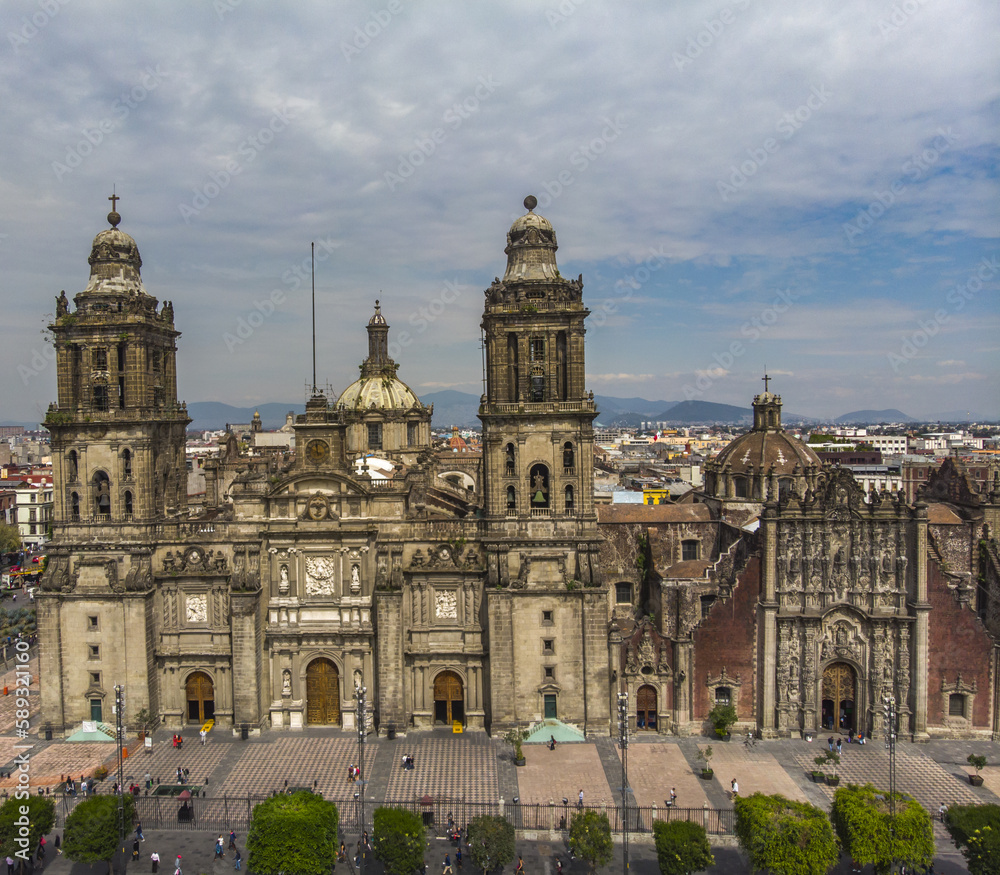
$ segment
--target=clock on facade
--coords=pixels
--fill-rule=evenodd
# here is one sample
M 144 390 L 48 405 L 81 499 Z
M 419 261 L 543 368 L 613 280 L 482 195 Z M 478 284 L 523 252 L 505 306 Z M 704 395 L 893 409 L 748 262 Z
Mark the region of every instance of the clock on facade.
M 310 440 L 306 446 L 306 451 L 307 457 L 311 462 L 318 463 L 325 461 L 329 454 L 329 446 L 325 441 L 319 440 Z

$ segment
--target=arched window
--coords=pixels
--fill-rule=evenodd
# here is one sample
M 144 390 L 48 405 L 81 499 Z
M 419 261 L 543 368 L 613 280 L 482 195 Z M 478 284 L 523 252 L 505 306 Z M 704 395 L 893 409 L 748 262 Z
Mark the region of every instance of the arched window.
M 505 476 L 515 476 L 516 472 L 516 467 L 515 448 L 513 443 L 508 443 L 505 448 Z
M 723 705 L 727 705 L 731 704 L 732 694 L 730 687 L 720 686 L 715 688 L 715 703 Z
M 568 484 L 565 488 L 565 511 L 568 513 L 572 513 L 574 509 L 574 487 Z
M 79 521 L 80 517 L 80 503 L 79 494 L 76 492 L 72 492 L 70 496 L 70 515 L 72 520 Z
M 575 467 L 575 456 L 573 444 L 570 442 L 566 442 L 563 446 L 563 466 L 566 473 L 571 473 Z
M 127 517 L 131 517 L 133 513 L 133 495 L 130 490 L 126 490 L 123 497 L 124 503 L 124 511 Z
M 615 584 L 616 603 L 623 604 L 629 604 L 632 600 L 632 584 L 626 581 L 622 581 Z
M 94 474 L 92 483 L 94 500 L 94 512 L 100 516 L 107 516 L 111 513 L 110 482 L 108 475 L 104 471 L 99 471 Z
M 549 473 L 546 465 L 538 464 L 532 467 L 529 475 L 530 503 L 532 510 L 550 509 L 549 480 Z
M 67 478 L 68 482 L 75 482 L 78 478 L 78 455 L 76 450 L 71 450 L 67 456 Z
M 506 501 L 507 511 L 510 512 L 516 511 L 517 504 L 515 487 L 511 485 L 506 488 Z
M 124 449 L 121 455 L 123 479 L 128 480 L 132 480 L 132 455 L 130 449 Z

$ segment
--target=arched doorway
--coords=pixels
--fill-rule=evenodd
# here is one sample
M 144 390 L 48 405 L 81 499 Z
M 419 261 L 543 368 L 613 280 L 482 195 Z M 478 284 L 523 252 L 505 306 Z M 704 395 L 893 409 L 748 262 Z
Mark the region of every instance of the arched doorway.
M 450 724 L 454 722 L 464 722 L 464 691 L 462 682 L 459 676 L 451 671 L 444 671 L 435 678 L 434 687 L 435 723 Z
M 198 671 L 190 675 L 186 682 L 187 717 L 190 723 L 200 725 L 207 721 L 214 718 L 214 685 L 210 677 L 206 673 Z
M 824 670 L 822 696 L 822 722 L 825 729 L 848 732 L 856 729 L 856 707 L 855 709 L 857 681 L 855 670 L 848 664 L 841 662 L 834 662 Z
M 341 720 L 340 705 L 340 684 L 338 668 L 330 659 L 320 658 L 310 663 L 306 672 L 307 720 L 309 725 L 339 725 Z
M 655 731 L 657 727 L 657 692 L 654 686 L 644 685 L 637 690 L 636 699 L 636 730 L 642 729 Z

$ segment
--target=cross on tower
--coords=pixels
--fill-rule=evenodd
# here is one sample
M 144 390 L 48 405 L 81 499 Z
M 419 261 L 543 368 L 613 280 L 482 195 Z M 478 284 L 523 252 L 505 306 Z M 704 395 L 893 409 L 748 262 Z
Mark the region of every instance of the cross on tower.
M 108 200 L 112 201 L 112 210 L 116 212 L 116 202 L 120 197 L 113 193 L 113 195 L 109 196 Z
M 765 375 L 761 378 L 765 383 L 765 395 L 768 391 L 768 383 L 770 378 L 767 374 L 765 371 Z

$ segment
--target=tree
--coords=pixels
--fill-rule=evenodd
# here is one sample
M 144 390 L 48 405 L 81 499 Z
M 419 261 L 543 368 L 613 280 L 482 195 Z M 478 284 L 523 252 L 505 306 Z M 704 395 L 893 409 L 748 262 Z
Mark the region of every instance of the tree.
M 23 799 L 15 797 L 9 798 L 0 808 L 0 856 L 10 856 L 16 858 L 25 859 L 31 855 L 37 847 L 40 836 L 50 833 L 55 823 L 55 807 L 53 797 L 29 796 Z M 26 825 L 29 833 L 25 836 L 20 835 L 20 829 Z
M 591 873 L 595 873 L 597 869 L 611 861 L 613 848 L 610 823 L 607 814 L 589 810 L 581 813 L 575 813 L 570 824 L 569 837 L 569 846 L 573 853 L 589 864 Z
M 476 867 L 485 873 L 505 866 L 514 860 L 515 852 L 515 833 L 513 825 L 500 816 L 494 815 L 484 815 L 473 818 L 468 827 L 469 854 Z
M 653 830 L 658 863 L 661 875 L 687 875 L 692 872 L 703 870 L 715 863 L 705 829 L 701 824 L 685 821 L 656 821 L 653 825 Z
M 0 553 L 9 553 L 18 551 L 22 548 L 22 543 L 18 528 L 6 523 L 0 523 Z
M 133 726 L 138 733 L 148 733 L 154 730 L 159 721 L 146 708 L 142 708 L 133 716 Z
M 945 824 L 956 846 L 961 849 L 969 868 L 970 875 L 998 875 L 1000 871 L 1000 806 L 993 804 L 983 805 L 956 805 L 949 808 L 946 815 Z
M 523 758 L 522 743 L 528 736 L 528 732 L 524 729 L 519 727 L 510 729 L 503 735 L 502 740 L 506 743 L 512 745 L 515 764 L 523 765 Z
M 274 796 L 254 808 L 246 845 L 248 853 L 247 868 L 259 875 L 294 872 L 298 875 L 329 875 L 336 861 L 339 815 L 336 805 L 309 791 L 300 791 L 293 794 Z
M 735 832 L 740 846 L 748 856 L 754 870 L 763 869 L 777 875 L 823 875 L 837 862 L 839 855 L 836 838 L 826 813 L 812 804 L 793 801 L 782 796 L 755 793 L 747 797 L 738 797 L 734 803 L 736 818 Z
M 836 790 L 830 816 L 844 851 L 862 866 L 872 863 L 876 873 L 887 873 L 894 862 L 905 863 L 909 868 L 928 867 L 933 860 L 935 849 L 932 823 L 926 810 L 911 798 L 901 793 L 895 794 L 896 817 L 892 817 L 889 794 L 878 790 L 871 783 L 863 786 L 850 784 Z
M 716 703 L 709 713 L 708 718 L 715 730 L 716 735 L 721 738 L 725 737 L 729 732 L 730 728 L 737 722 L 738 717 L 735 707 L 731 704 Z
M 380 807 L 375 810 L 373 816 L 373 850 L 376 859 L 383 863 L 387 875 L 411 875 L 421 869 L 424 861 L 425 829 L 421 818 L 415 813 L 402 809 Z
M 112 861 L 119 847 L 120 829 L 118 804 L 120 798 L 115 795 L 91 797 L 80 802 L 66 820 L 62 849 L 65 856 L 72 861 L 91 864 L 105 862 L 110 873 Z M 130 793 L 123 797 L 124 805 L 124 831 L 131 831 L 134 815 L 134 800 Z

